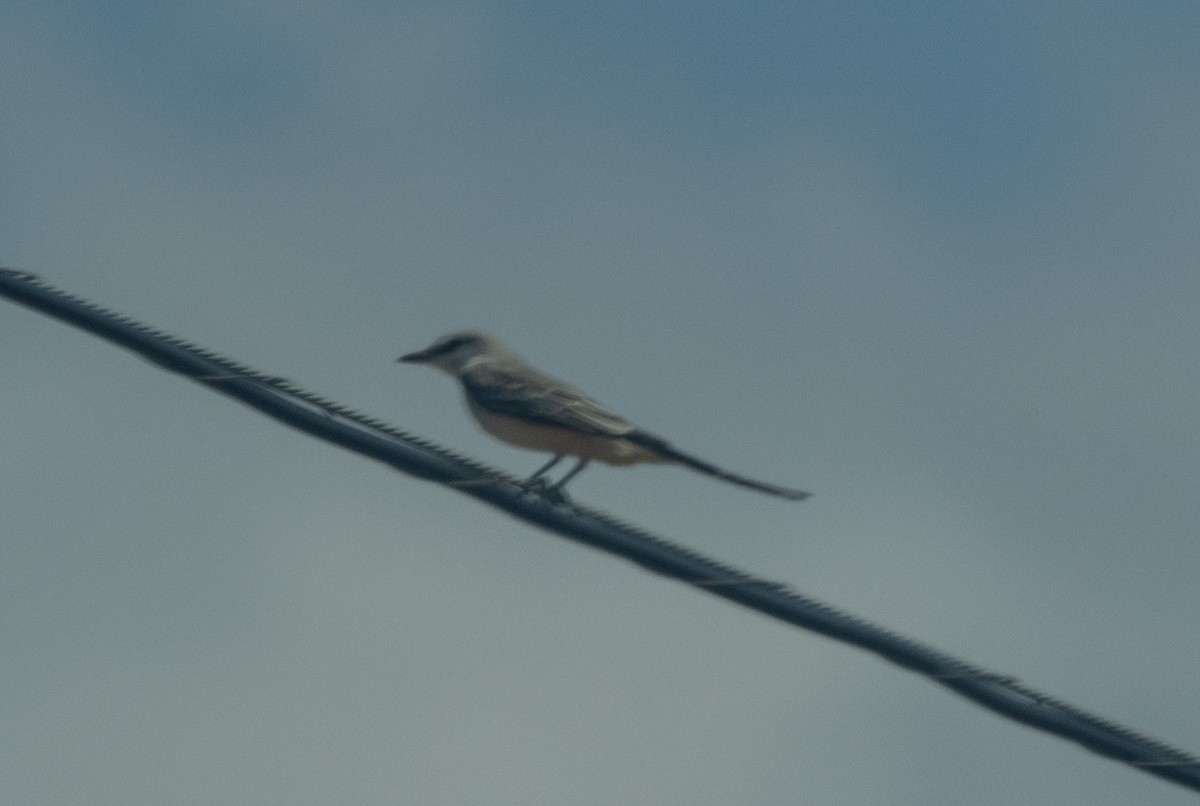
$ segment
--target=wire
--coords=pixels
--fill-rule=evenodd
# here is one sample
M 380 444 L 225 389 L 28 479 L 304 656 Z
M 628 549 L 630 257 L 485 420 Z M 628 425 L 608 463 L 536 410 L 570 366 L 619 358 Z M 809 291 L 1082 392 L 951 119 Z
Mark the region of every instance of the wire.
M 554 502 L 525 492 L 518 479 L 304 389 L 289 380 L 256 371 L 236 361 L 86 301 L 25 272 L 0 268 L 0 296 L 95 334 L 306 433 L 390 465 L 398 470 L 443 484 L 498 507 L 522 519 L 560 535 L 625 558 L 645 568 L 797 626 L 857 646 L 922 675 L 1010 719 L 1075 742 L 1096 753 L 1200 792 L 1200 758 L 1038 691 L 1007 675 L 994 673 L 798 593 L 786 584 L 752 575 L 585 506 L 570 502 Z

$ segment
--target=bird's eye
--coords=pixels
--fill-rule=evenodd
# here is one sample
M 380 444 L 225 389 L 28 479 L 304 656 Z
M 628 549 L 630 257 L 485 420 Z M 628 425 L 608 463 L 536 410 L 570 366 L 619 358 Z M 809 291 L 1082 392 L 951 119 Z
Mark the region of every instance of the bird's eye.
M 437 354 L 445 354 L 456 350 L 472 340 L 468 337 L 457 337 L 446 342 L 439 346 L 436 351 Z

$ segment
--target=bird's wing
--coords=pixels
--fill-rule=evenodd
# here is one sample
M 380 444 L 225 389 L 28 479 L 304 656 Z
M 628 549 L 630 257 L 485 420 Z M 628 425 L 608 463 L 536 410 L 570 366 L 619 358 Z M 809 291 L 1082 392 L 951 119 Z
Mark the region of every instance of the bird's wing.
M 635 430 L 634 426 L 615 413 L 563 382 L 525 366 L 490 362 L 468 368 L 459 376 L 464 388 L 473 401 L 486 410 L 543 424 L 562 427 L 600 436 L 621 437 Z

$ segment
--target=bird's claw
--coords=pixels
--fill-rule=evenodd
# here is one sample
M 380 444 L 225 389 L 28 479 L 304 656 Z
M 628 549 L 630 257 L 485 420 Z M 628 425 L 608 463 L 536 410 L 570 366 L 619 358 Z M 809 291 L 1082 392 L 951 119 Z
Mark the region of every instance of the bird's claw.
M 557 485 L 552 485 L 544 478 L 534 478 L 527 480 L 519 485 L 522 492 L 531 494 L 555 504 L 565 503 L 568 499 L 564 491 Z
M 525 480 L 518 485 L 523 492 L 533 493 L 540 495 L 545 493 L 549 488 L 549 482 L 544 478 L 536 477 Z
M 566 493 L 559 486 L 550 486 L 539 492 L 540 497 L 549 502 L 555 504 L 563 504 L 567 503 L 569 499 Z

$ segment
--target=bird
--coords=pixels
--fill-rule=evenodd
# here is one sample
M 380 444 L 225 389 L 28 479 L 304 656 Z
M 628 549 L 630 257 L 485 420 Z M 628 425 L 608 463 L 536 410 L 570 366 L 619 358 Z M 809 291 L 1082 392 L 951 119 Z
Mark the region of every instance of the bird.
M 564 486 L 593 461 L 619 466 L 641 463 L 674 463 L 730 483 L 797 502 L 809 497 L 810 493 L 750 479 L 726 470 L 675 448 L 671 443 L 636 426 L 567 383 L 534 368 L 497 338 L 479 330 L 465 330 L 445 334 L 423 349 L 400 356 L 396 362 L 429 365 L 459 380 L 470 412 L 485 432 L 507 443 L 525 449 L 552 453 L 552 458 L 524 481 L 522 487 L 562 501 Z M 543 476 L 567 455 L 576 458 L 576 465 L 551 486 Z

